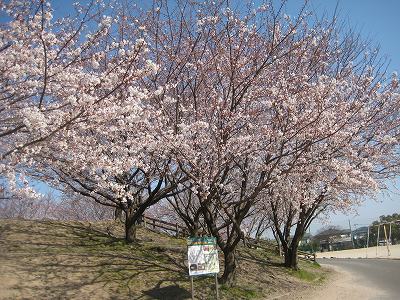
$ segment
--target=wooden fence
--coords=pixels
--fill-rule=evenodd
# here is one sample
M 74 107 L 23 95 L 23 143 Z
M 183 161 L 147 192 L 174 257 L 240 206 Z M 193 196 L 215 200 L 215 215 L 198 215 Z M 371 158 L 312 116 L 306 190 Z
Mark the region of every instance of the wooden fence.
M 176 237 L 185 237 L 189 236 L 189 232 L 188 232 L 187 228 L 176 223 L 172 223 L 158 219 L 146 216 L 143 216 L 143 223 L 144 227 L 156 231 L 160 231 Z M 246 237 L 244 243 L 248 246 L 252 248 L 259 248 L 268 251 L 275 250 L 277 249 L 272 248 L 266 244 L 264 240 L 256 240 L 252 238 Z M 304 260 L 316 261 L 316 257 L 315 253 L 310 253 L 302 251 L 298 251 L 298 258 Z
M 314 253 L 310 253 L 298 250 L 298 258 L 304 260 L 316 261 L 316 254 Z
M 264 245 L 262 244 L 263 240 L 262 239 L 258 241 L 252 238 L 248 238 L 247 236 L 245 243 L 248 246 L 252 248 L 258 248 L 269 251 L 274 250 L 278 251 L 278 249 L 277 247 L 274 249 L 270 247 L 267 246 L 269 245 Z M 316 261 L 316 254 L 314 253 L 310 253 L 298 250 L 298 258 L 302 260 Z
M 164 232 L 170 235 L 176 236 L 177 237 L 181 237 L 188 236 L 188 229 L 176 223 L 172 223 L 158 219 L 149 217 L 144 215 L 143 219 L 143 223 L 144 227 L 150 229 Z
M 249 237 L 244 237 L 245 241 L 244 242 L 248 247 L 257 249 L 258 248 L 269 251 L 275 251 L 278 249 L 265 244 L 265 240 L 261 239 L 257 240 Z

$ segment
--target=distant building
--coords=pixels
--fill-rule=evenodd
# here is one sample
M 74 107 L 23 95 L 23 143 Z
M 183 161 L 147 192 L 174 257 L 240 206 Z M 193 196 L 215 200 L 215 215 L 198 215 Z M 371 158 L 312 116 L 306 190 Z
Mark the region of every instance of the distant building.
M 353 243 L 350 230 L 346 229 L 341 229 L 332 228 L 325 230 L 314 236 L 314 241 L 319 242 L 320 249 L 322 252 L 329 251 L 335 251 L 349 249 L 353 248 Z
M 355 239 L 366 239 L 368 234 L 368 227 L 367 226 L 363 227 L 360 227 L 352 231 L 353 237 Z
M 304 234 L 302 238 L 299 243 L 299 245 L 309 244 L 311 241 L 312 237 L 310 233 L 304 233 Z
M 380 240 L 378 245 L 381 246 L 391 245 L 393 244 L 389 241 L 384 240 Z

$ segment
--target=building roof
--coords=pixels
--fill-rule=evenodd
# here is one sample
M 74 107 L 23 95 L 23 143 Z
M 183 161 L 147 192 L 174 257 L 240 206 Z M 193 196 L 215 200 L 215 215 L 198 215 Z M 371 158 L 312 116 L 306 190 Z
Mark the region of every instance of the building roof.
M 340 237 L 344 235 L 350 235 L 350 230 L 348 229 L 344 229 L 330 228 L 328 229 L 323 231 L 314 236 L 314 239 L 317 240 L 324 240 L 335 237 Z

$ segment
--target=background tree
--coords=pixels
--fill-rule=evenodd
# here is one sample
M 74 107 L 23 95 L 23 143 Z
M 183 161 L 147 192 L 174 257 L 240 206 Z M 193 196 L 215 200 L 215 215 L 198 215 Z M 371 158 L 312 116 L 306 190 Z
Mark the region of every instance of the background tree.
M 45 119 L 45 103 L 50 105 L 49 114 L 56 114 L 58 122 L 62 122 L 64 113 L 68 122 L 52 131 L 46 120 L 41 123 L 46 133 L 40 133 L 39 140 L 47 139 L 48 133 L 52 135 L 52 140 L 40 145 L 29 140 L 29 160 L 23 159 L 21 153 L 25 146 L 18 147 L 18 155 L 13 158 L 20 160 L 11 166 L 15 169 L 23 170 L 36 178 L 49 181 L 53 187 L 75 192 L 92 199 L 102 204 L 123 210 L 125 214 L 126 240 L 130 242 L 135 240 L 135 226 L 146 208 L 172 193 L 178 182 L 167 180 L 166 174 L 175 172 L 166 152 L 155 136 L 158 127 L 162 127 L 163 123 L 156 108 L 152 106 L 151 99 L 156 92 L 141 87 L 139 83 L 147 76 L 157 72 L 158 66 L 149 59 L 143 31 L 139 25 L 128 22 L 119 6 L 111 11 L 90 3 L 86 6 L 77 5 L 77 15 L 84 21 L 76 23 L 77 19 L 65 18 L 50 23 L 46 29 L 52 38 L 44 47 L 38 46 L 40 53 L 46 56 L 37 63 L 43 65 L 44 74 L 39 72 L 39 79 L 44 81 L 42 97 L 30 99 L 35 104 L 33 118 L 39 115 Z M 44 18 L 38 18 L 38 40 L 43 34 Z M 13 153 L 16 148 L 8 141 L 1 146 L 11 146 L 3 156 Z M 38 9 L 45 15 L 51 9 L 42 2 Z M 36 40 L 30 37 L 26 40 L 36 46 Z M 100 15 L 101 12 L 112 13 L 112 16 Z M 36 121 L 28 119 L 27 124 L 36 124 Z M 25 33 L 29 35 L 28 29 L 31 23 L 27 21 L 28 27 Z M 21 144 L 21 139 L 15 136 L 16 140 Z M 12 51 L 11 45 L 6 51 Z M 18 28 L 12 29 L 18 32 Z
M 298 98 L 290 113 L 309 111 L 315 131 L 302 136 L 298 135 L 297 143 L 309 142 L 309 146 L 297 160 L 297 164 L 287 176 L 282 177 L 283 181 L 271 186 L 269 190 L 269 198 L 276 231 L 281 241 L 285 254 L 285 266 L 297 269 L 297 250 L 298 244 L 313 219 L 325 209 L 335 210 L 339 209 L 344 210 L 357 205 L 362 197 L 374 195 L 379 188 L 385 188 L 385 180 L 396 175 L 398 171 L 397 157 L 398 129 L 399 129 L 397 108 L 399 104 L 397 77 L 386 79 L 384 73 L 380 72 L 381 62 L 374 51 L 371 57 L 365 56 L 366 46 L 358 37 L 351 33 L 343 37 L 337 30 L 337 26 L 334 22 L 326 25 L 327 30 L 321 31 L 316 39 L 310 44 L 315 46 L 314 51 L 307 51 L 311 56 L 304 55 L 295 67 L 299 70 L 304 62 L 302 75 L 306 77 L 313 88 L 308 89 L 306 85 L 301 88 L 308 91 L 307 96 L 301 93 L 295 94 Z M 316 105 L 307 109 L 305 102 L 311 98 L 316 99 Z M 296 229 L 291 237 L 291 227 Z
M 57 20 L 53 18 L 50 4 L 46 1 L 1 1 L 2 14 L 6 15 L 0 29 L 2 38 L 0 42 L 0 121 L 0 170 L 3 187 L 9 194 L 18 192 L 12 189 L 22 186 L 17 178 L 27 164 L 31 164 L 40 148 L 63 139 L 66 146 L 70 137 L 65 132 L 68 127 L 86 120 L 88 116 L 103 100 L 114 99 L 121 89 L 138 76 L 137 72 L 143 69 L 156 67 L 149 61 L 147 67 L 144 61 L 138 70 L 138 55 L 145 49 L 144 40 L 139 37 L 127 44 L 122 33 L 117 35 L 118 29 L 122 30 L 125 25 L 107 14 L 112 12 L 101 2 L 75 3 L 72 13 Z
M 195 237 L 207 233 L 207 229 L 204 220 L 203 215 L 202 208 L 200 204 L 196 193 L 189 188 L 184 188 L 183 192 L 174 194 L 173 196 L 167 198 L 170 208 L 170 212 L 169 217 L 176 216 L 187 229 L 190 235 Z
M 395 214 L 383 216 L 385 215 L 379 216 L 379 220 L 374 221 L 370 226 L 370 231 L 369 246 L 376 246 L 377 237 L 378 231 L 378 225 L 384 223 L 388 223 L 393 222 L 391 226 L 391 240 L 392 244 L 398 244 L 400 241 L 400 214 L 394 213 Z M 384 231 L 383 226 L 379 226 L 379 236 L 380 236 L 379 240 L 385 240 L 385 235 Z M 390 226 L 389 224 L 385 224 L 386 230 L 386 234 L 390 242 L 389 236 Z

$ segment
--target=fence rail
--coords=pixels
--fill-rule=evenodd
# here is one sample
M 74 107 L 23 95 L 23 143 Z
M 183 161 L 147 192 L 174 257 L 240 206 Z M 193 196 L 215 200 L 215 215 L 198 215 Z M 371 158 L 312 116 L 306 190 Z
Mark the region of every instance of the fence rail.
M 154 229 L 152 230 L 160 229 L 169 234 L 173 233 L 172 235 L 177 236 L 175 237 L 180 237 L 188 235 L 188 232 L 186 228 L 176 223 L 172 223 L 158 219 L 146 216 L 144 216 L 143 219 L 143 223 L 145 228 Z
M 274 250 L 266 245 L 263 245 L 259 243 L 263 241 L 262 239 L 256 240 L 252 238 L 246 237 L 245 240 L 245 244 L 252 248 L 258 248 L 269 251 Z M 302 260 L 316 261 L 316 254 L 314 253 L 310 253 L 298 250 L 298 258 Z M 274 249 L 277 250 L 278 252 L 278 249 Z
M 298 258 L 304 260 L 310 260 L 315 262 L 316 260 L 316 254 L 314 253 L 310 253 L 298 250 Z
M 244 242 L 248 247 L 257 249 L 258 248 L 269 251 L 277 250 L 272 247 L 268 247 L 268 245 L 263 245 L 262 242 L 264 240 L 260 239 L 256 240 L 256 239 L 249 237 L 245 237 L 244 240 L 245 240 Z
M 178 237 L 183 237 L 190 235 L 186 227 L 182 226 L 177 223 L 173 223 L 158 219 L 146 216 L 144 216 L 143 221 L 144 227 L 149 229 L 156 230 L 160 229 L 164 232 L 171 235 Z M 259 248 L 268 251 L 275 250 L 267 245 L 263 245 L 263 240 L 261 239 L 257 240 L 249 237 L 244 237 L 244 243 L 248 246 L 252 248 Z M 302 251 L 298 251 L 298 258 L 304 260 L 316 261 L 316 257 L 315 253 L 310 253 Z

